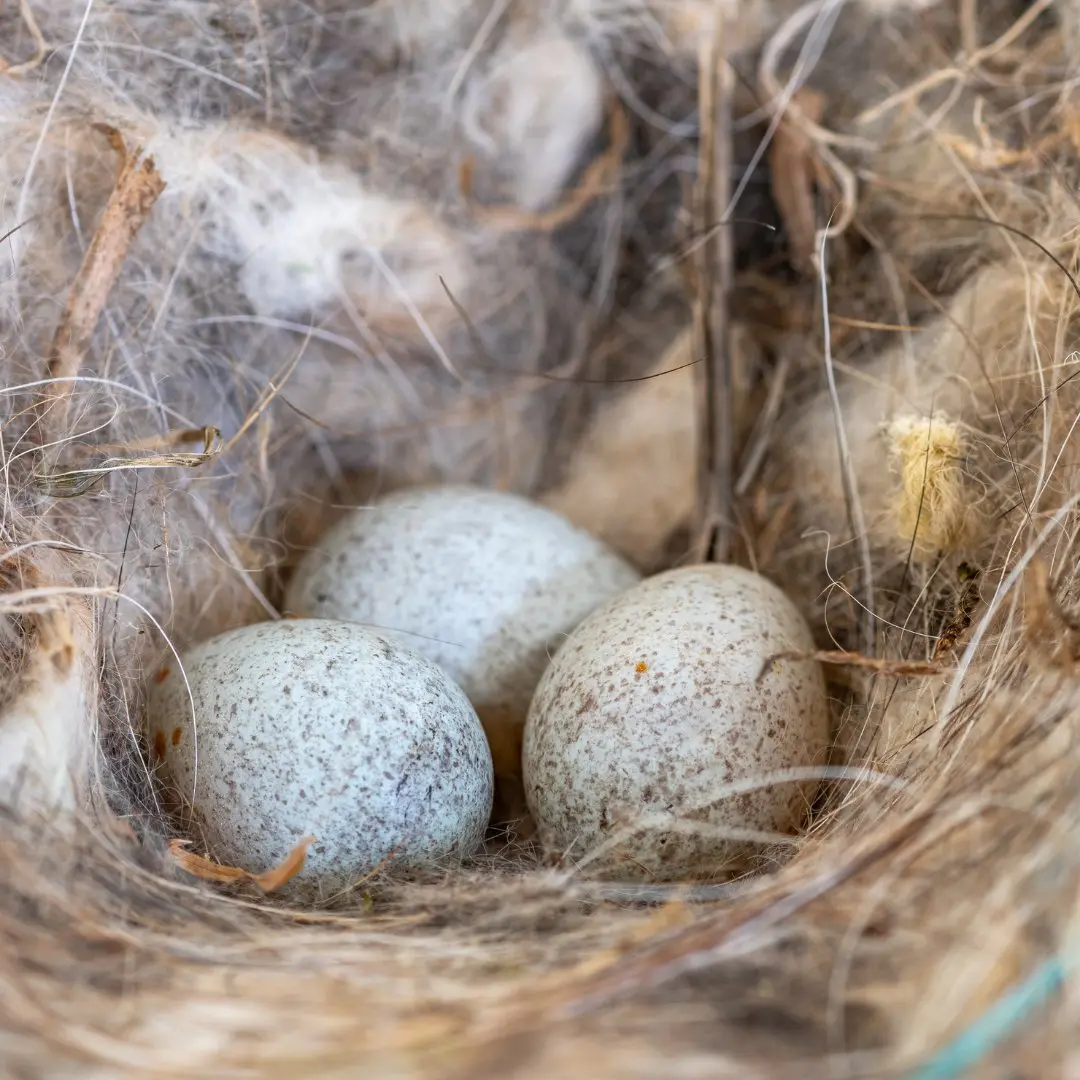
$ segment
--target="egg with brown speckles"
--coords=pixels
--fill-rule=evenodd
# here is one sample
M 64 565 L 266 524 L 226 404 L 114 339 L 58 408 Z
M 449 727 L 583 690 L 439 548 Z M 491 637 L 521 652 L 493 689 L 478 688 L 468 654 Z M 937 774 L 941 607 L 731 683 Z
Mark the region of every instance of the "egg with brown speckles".
M 422 866 L 470 856 L 482 843 L 493 800 L 493 766 L 482 728 L 466 696 L 439 667 L 406 647 L 353 623 L 324 620 L 283 620 L 235 629 L 195 646 L 160 672 L 150 690 L 149 731 L 153 755 L 163 761 L 169 787 L 182 801 L 200 840 L 218 860 L 257 873 L 277 866 L 304 836 L 315 836 L 303 870 L 291 885 L 291 891 L 325 896 L 351 884 L 389 860 L 389 868 Z
M 552 653 L 588 613 L 641 580 L 638 572 L 601 542 L 553 512 L 520 496 L 463 485 L 448 485 L 400 490 L 344 517 L 299 564 L 285 598 L 285 610 L 299 615 L 355 620 L 401 640 L 440 665 L 465 690 L 489 736 L 497 775 L 520 775 L 521 733 L 531 698 Z
M 541 838 L 550 852 L 567 854 L 572 863 L 592 855 L 587 868 L 604 876 L 648 880 L 721 879 L 757 864 L 756 856 L 799 826 L 816 791 L 815 767 L 824 764 L 829 736 L 829 713 L 822 669 L 815 660 L 776 658 L 780 654 L 813 652 L 814 644 L 807 624 L 787 596 L 763 576 L 731 565 L 702 565 L 657 574 L 591 613 L 559 649 L 536 690 L 525 729 L 523 755 L 525 794 Z M 776 773 L 802 768 L 799 780 L 778 781 Z

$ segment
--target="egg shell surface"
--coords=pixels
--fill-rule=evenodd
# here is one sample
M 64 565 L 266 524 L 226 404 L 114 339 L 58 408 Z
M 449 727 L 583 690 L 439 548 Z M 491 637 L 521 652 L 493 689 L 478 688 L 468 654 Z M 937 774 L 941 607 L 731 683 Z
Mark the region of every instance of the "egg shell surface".
M 301 615 L 357 621 L 401 640 L 442 667 L 465 690 L 489 736 L 497 774 L 520 774 L 521 733 L 532 696 L 552 653 L 588 613 L 641 580 L 638 572 L 609 548 L 556 513 L 518 496 L 463 485 L 402 490 L 343 517 L 300 562 L 286 595 L 285 610 Z
M 829 718 L 823 674 L 817 662 L 786 659 L 765 663 L 781 652 L 813 652 L 813 638 L 800 613 L 780 589 L 760 575 L 729 565 L 704 565 L 659 573 L 590 614 L 560 648 L 537 688 L 524 733 L 524 784 L 528 804 L 546 848 L 580 859 L 645 817 L 652 823 L 646 828 L 634 828 L 591 868 L 611 878 L 664 880 L 721 878 L 745 868 L 757 847 L 744 831 L 787 832 L 801 822 L 818 782 L 770 784 L 724 797 L 725 786 L 786 768 L 824 764 L 829 734 Z
M 273 868 L 307 835 L 316 837 L 292 889 L 324 892 L 340 889 L 375 869 L 393 854 L 392 867 L 412 867 L 473 854 L 483 840 L 493 799 L 492 761 L 481 725 L 463 692 L 435 665 L 408 648 L 357 625 L 324 620 L 285 620 L 242 627 L 201 643 L 182 655 L 182 668 L 172 661 L 158 673 L 150 692 L 149 731 L 153 754 L 164 762 L 171 785 L 193 813 L 195 826 L 214 858 L 256 873 Z

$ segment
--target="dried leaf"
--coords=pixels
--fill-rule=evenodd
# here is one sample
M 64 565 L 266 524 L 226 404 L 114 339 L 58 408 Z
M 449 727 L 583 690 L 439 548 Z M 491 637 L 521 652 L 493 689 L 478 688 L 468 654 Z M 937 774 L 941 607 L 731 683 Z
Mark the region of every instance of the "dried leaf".
M 316 838 L 310 836 L 302 839 L 278 866 L 257 875 L 241 868 L 224 865 L 186 850 L 192 841 L 181 839 L 174 839 L 169 842 L 169 852 L 180 868 L 191 875 L 207 881 L 229 884 L 250 880 L 266 893 L 275 891 L 300 873 L 304 866 L 308 849 Z

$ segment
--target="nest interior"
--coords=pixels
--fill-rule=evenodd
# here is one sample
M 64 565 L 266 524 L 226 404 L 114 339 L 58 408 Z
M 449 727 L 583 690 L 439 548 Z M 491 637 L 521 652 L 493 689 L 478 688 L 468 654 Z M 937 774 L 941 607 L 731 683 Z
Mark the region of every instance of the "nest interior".
M 1052 1076 L 1077 1069 L 1073 912 L 1077 886 L 1080 457 L 1076 451 L 1080 144 L 1076 0 L 815 0 L 809 4 L 691 0 L 444 1 L 0 0 L 0 436 L 4 467 L 0 616 L 0 1076 L 13 1077 L 849 1077 Z M 645 572 L 714 555 L 758 569 L 786 588 L 813 626 L 832 689 L 835 752 L 808 824 L 785 859 L 721 889 L 597 883 L 507 835 L 466 867 L 409 879 L 381 872 L 330 903 L 300 908 L 197 857 L 165 813 L 143 722 L 147 684 L 166 654 L 233 627 L 275 617 L 290 566 L 343 509 L 397 486 L 449 479 L 528 493 L 604 539 Z

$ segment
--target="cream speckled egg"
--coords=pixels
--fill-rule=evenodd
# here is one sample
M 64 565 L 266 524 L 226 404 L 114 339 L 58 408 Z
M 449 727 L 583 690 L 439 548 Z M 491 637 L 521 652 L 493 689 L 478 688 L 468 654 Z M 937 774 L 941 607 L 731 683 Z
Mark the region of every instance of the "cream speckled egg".
M 724 787 L 784 769 L 823 764 L 829 736 L 827 700 L 821 666 L 814 661 L 781 659 L 766 667 L 766 660 L 788 651 L 811 652 L 815 645 L 803 618 L 783 592 L 764 577 L 731 565 L 706 565 L 667 571 L 647 580 L 592 613 L 562 645 L 537 688 L 525 728 L 523 754 L 525 794 L 542 839 L 551 852 L 570 852 L 573 862 L 597 849 L 634 822 L 649 819 L 594 864 L 593 870 L 628 879 L 718 878 L 745 868 L 755 848 L 746 832 L 786 832 L 800 824 L 817 782 L 771 784 L 726 795 Z
M 520 737 L 532 695 L 553 651 L 586 614 L 640 580 L 639 573 L 607 547 L 560 516 L 519 496 L 464 486 L 447 486 L 399 491 L 343 518 L 301 562 L 286 594 L 285 609 L 298 615 L 355 620 L 400 639 L 444 668 L 465 691 L 489 734 L 497 775 L 520 773 Z
M 392 867 L 412 867 L 473 854 L 482 842 L 492 804 L 493 778 L 490 754 L 480 723 L 462 691 L 438 667 L 406 647 L 352 623 L 323 620 L 286 620 L 242 627 L 201 643 L 181 657 L 195 709 L 179 666 L 174 662 L 160 671 L 150 693 L 149 732 L 156 758 L 163 759 L 171 785 L 192 808 L 200 835 L 217 859 L 257 873 L 277 865 L 306 834 L 317 837 L 293 890 L 329 893 L 360 879 L 393 854 Z

